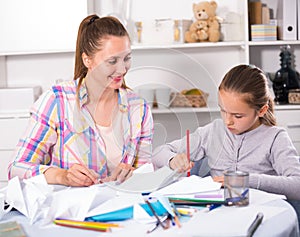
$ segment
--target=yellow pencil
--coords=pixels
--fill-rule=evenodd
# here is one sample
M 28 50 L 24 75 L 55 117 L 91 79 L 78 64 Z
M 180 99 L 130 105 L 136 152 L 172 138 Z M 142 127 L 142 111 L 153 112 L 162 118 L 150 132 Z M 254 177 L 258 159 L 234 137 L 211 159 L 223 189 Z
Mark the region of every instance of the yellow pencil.
M 186 215 L 191 216 L 194 214 L 195 210 L 190 208 L 183 208 L 177 207 L 177 211 L 182 215 Z
M 84 229 L 101 231 L 104 232 L 109 232 L 111 231 L 111 227 L 120 227 L 120 225 L 113 223 L 92 222 L 84 221 L 78 221 L 61 219 L 58 219 L 54 220 L 54 223 L 58 225 L 69 227 Z

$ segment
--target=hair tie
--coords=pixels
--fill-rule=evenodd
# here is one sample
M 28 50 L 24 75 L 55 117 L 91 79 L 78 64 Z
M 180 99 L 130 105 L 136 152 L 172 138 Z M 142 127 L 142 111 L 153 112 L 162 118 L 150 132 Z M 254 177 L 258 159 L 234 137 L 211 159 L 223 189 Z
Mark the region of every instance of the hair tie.
M 88 25 L 92 24 L 95 20 L 99 18 L 99 17 L 95 15 L 95 16 L 92 17 L 89 22 Z

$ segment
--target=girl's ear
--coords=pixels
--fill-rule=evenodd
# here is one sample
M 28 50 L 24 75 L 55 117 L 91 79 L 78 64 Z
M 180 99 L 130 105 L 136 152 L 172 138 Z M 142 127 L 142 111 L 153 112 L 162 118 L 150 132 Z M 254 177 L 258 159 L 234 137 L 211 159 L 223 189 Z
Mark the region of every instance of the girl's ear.
M 85 66 L 85 67 L 89 68 L 91 63 L 90 57 L 88 56 L 84 53 L 82 53 L 82 60 Z
M 267 104 L 263 106 L 259 111 L 258 115 L 259 117 L 263 117 L 267 111 L 269 107 Z

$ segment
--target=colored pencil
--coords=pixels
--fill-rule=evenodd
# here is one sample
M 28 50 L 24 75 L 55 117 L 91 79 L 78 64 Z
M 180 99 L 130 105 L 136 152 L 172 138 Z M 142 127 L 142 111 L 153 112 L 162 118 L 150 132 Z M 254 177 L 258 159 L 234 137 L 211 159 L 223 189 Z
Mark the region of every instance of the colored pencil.
M 198 198 L 206 199 L 207 197 L 207 199 L 214 198 L 223 198 L 223 195 L 221 194 L 197 194 L 193 197 Z
M 181 226 L 181 224 L 179 220 L 180 213 L 178 211 L 174 203 L 170 203 L 173 209 L 174 215 L 174 220 L 176 225 L 180 228 Z
M 189 134 L 189 130 L 186 131 L 187 146 L 187 155 L 188 161 L 190 164 L 190 143 L 189 136 L 190 138 Z M 190 171 L 187 172 L 187 177 L 191 176 L 190 175 Z
M 150 210 L 154 216 L 157 220 L 157 222 L 163 229 L 167 229 L 167 228 L 163 223 L 158 216 L 158 215 L 151 204 L 147 199 L 146 201 L 145 201 L 148 206 L 149 206 Z
M 191 216 L 198 210 L 194 208 L 189 208 L 191 207 L 187 208 L 177 207 L 177 211 L 178 211 L 180 215 L 189 216 Z
M 222 200 L 216 200 L 202 199 L 186 198 L 182 198 L 168 197 L 169 201 L 173 203 L 179 205 L 177 204 L 184 205 L 195 205 L 204 206 L 212 204 L 222 204 L 226 205 L 227 204 L 226 201 Z
M 103 223 L 97 222 L 79 221 L 70 220 L 60 219 L 55 219 L 54 222 L 55 224 L 68 227 L 83 229 L 89 230 L 93 230 L 105 232 L 109 232 L 111 231 L 111 227 L 120 227 L 120 225 L 112 223 Z

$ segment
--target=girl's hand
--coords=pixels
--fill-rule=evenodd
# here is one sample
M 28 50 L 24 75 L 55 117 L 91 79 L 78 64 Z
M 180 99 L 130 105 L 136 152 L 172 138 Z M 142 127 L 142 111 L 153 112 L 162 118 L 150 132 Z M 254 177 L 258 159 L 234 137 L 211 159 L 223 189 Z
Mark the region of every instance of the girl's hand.
M 186 155 L 187 154 L 177 154 L 176 156 L 171 159 L 169 163 L 169 167 L 174 170 L 176 170 L 181 173 L 185 172 L 190 171 L 194 164 L 194 163 L 189 161 Z
M 222 188 L 224 185 L 224 176 L 214 176 L 213 179 L 214 182 L 217 182 L 222 183 Z
M 128 179 L 128 178 L 132 176 L 134 168 L 130 164 L 120 163 L 114 170 L 110 176 L 103 179 L 101 179 L 101 182 L 117 181 L 117 183 L 121 183 Z

